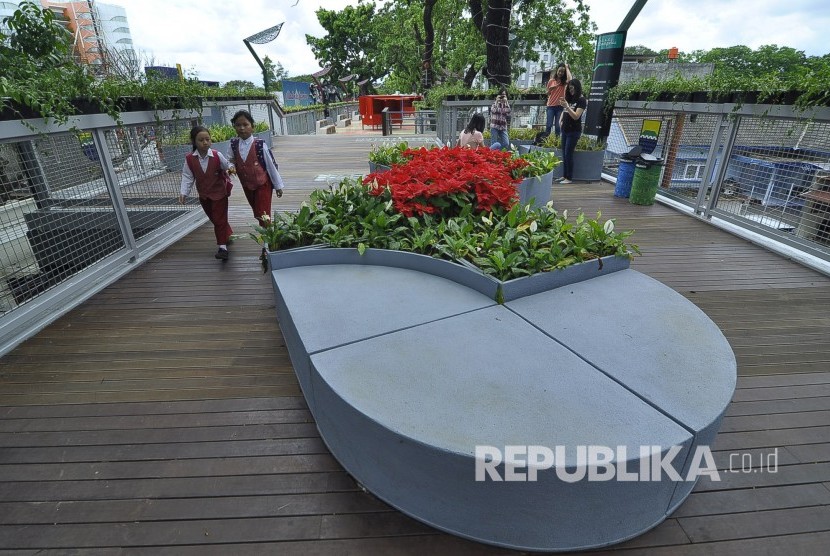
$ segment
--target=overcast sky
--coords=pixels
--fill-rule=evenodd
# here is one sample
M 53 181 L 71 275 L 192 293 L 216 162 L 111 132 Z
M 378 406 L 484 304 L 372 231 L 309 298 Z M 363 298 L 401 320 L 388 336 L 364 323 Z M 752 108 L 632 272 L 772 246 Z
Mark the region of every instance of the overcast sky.
M 283 65 L 290 75 L 308 74 L 320 69 L 305 41 L 305 34 L 321 37 L 323 32 L 314 12 L 320 7 L 339 10 L 352 2 L 341 0 L 247 0 L 236 2 L 213 0 L 101 0 L 125 7 L 135 47 L 141 56 L 147 56 L 158 65 L 174 66 L 179 62 L 186 72 L 196 73 L 200 79 L 224 82 L 234 79 L 249 80 L 260 86 L 262 81 L 259 68 L 241 40 L 281 22 L 285 22 L 279 37 L 271 43 L 253 46 L 261 59 L 266 55 Z M 677 46 L 682 52 L 743 44 L 753 49 L 765 44 L 793 47 L 810 55 L 829 54 L 830 4 L 827 0 L 649 0 L 629 30 L 626 45 L 642 44 L 656 50 Z M 635 0 L 586 0 L 599 33 L 615 31 Z

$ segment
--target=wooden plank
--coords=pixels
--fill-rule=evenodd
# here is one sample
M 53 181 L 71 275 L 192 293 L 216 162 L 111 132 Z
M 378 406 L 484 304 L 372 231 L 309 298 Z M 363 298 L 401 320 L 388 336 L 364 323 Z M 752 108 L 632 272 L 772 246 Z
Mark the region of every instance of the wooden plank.
M 347 492 L 290 494 L 255 496 L 232 496 L 208 498 L 181 498 L 149 499 L 138 505 L 134 500 L 95 500 L 48 502 L 20 502 L 0 503 L 0 524 L 30 524 L 108 523 L 122 521 L 172 521 L 196 519 L 208 519 L 299 516 L 321 514 L 378 513 L 394 511 L 372 495 L 359 491 Z
M 807 506 L 830 505 L 830 492 L 819 484 L 801 484 L 760 488 L 702 492 L 693 492 L 689 497 L 671 516 L 676 518 L 696 516 L 710 516 L 742 512 L 753 512 L 777 509 L 797 508 Z
M 328 453 L 323 443 L 319 438 L 289 438 L 277 439 L 213 442 L 196 443 L 198 442 L 135 445 L 131 444 L 47 447 L 5 447 L 0 454 L 0 464 L 31 464 L 58 460 L 62 463 L 100 461 L 108 462 L 129 461 L 134 462 L 138 461 L 179 460 L 205 458 L 228 458 L 241 457 Z
M 317 493 L 358 490 L 356 484 L 341 470 L 333 471 L 325 467 L 325 459 L 320 456 L 307 456 L 306 465 L 314 463 L 320 471 L 299 471 L 284 473 L 243 475 L 189 476 L 138 478 L 104 480 L 0 482 L 0 500 L 11 502 L 32 502 L 94 500 L 134 500 L 138 503 L 147 499 L 274 495 L 285 494 Z
M 820 531 L 830 531 L 830 505 L 809 507 L 793 508 L 745 513 L 725 514 L 713 516 L 700 516 L 679 518 L 680 524 L 693 542 L 707 542 L 776 535 L 786 535 Z

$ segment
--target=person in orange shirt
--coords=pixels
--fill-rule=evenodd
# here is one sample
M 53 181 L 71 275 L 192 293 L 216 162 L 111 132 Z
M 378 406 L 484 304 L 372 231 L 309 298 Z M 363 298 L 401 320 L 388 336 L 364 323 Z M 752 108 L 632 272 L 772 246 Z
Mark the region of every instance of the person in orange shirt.
M 546 133 L 549 135 L 554 128 L 556 136 L 560 136 L 561 131 L 559 121 L 563 110 L 559 100 L 565 96 L 567 84 L 571 81 L 572 77 L 568 64 L 562 62 L 555 70 L 547 84 L 547 88 L 548 94 L 546 110 Z

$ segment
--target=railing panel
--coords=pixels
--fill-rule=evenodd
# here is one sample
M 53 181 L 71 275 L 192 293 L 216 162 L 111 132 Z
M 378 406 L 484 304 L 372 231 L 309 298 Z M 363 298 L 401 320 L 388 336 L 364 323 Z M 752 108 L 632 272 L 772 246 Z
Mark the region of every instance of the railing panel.
M 173 164 L 175 171 L 168 169 L 165 158 L 162 137 L 173 143 L 187 133 L 194 120 L 158 120 L 150 113 L 125 119 L 144 121 L 120 126 L 99 116 L 78 118 L 79 127 L 68 129 L 51 124 L 47 132 L 30 131 L 26 138 L 14 122 L 0 122 L 0 300 L 0 354 L 118 276 L 193 229 L 205 219 L 197 202 L 178 204 L 183 155 Z

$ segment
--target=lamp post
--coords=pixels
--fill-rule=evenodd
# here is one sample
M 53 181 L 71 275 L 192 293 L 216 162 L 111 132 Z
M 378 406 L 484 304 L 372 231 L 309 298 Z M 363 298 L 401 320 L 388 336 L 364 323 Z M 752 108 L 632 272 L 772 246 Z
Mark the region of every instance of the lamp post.
M 251 53 L 262 70 L 264 87 L 267 93 L 269 91 L 270 79 L 263 63 L 253 49 L 250 43 L 259 44 L 265 44 L 276 39 L 284 22 L 269 28 L 243 39 L 243 42 Z

